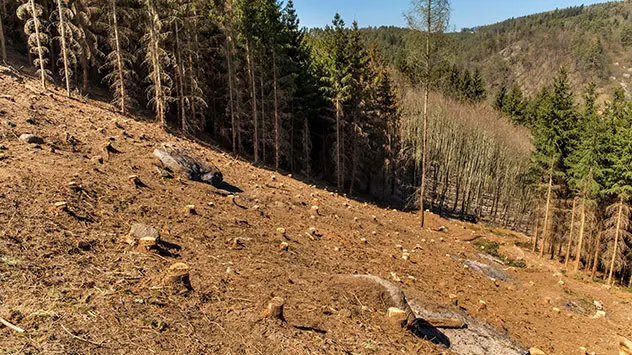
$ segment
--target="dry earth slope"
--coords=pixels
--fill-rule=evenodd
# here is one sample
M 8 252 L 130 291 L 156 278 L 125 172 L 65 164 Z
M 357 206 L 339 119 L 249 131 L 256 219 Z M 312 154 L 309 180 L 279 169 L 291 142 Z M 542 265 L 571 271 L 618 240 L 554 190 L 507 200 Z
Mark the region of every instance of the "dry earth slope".
M 110 112 L 106 103 L 65 98 L 57 88 L 42 93 L 35 82 L 3 68 L 0 79 L 0 317 L 26 332 L 0 326 L 0 353 L 128 354 L 393 353 L 449 354 L 453 351 L 392 326 L 385 316 L 388 303 L 376 285 L 368 285 L 345 275 L 372 274 L 399 284 L 411 302 L 429 312 L 453 312 L 476 319 L 527 348 L 535 346 L 550 354 L 579 354 L 580 345 L 597 354 L 616 354 L 619 336 L 631 337 L 629 294 L 623 290 L 607 290 L 599 284 L 576 280 L 559 271 L 559 264 L 538 259 L 514 244 L 527 241 L 524 236 L 430 216 L 428 229 L 419 229 L 417 216 L 351 200 L 284 175 L 253 166 L 209 147 L 168 135 L 157 124 L 142 122 Z M 194 151 L 222 169 L 226 183 L 242 190 L 234 200 L 221 195 L 211 185 L 160 176 L 151 153 L 165 142 Z M 491 265 L 509 278 L 493 280 L 464 264 L 464 259 L 492 265 L 469 240 L 473 237 L 500 241 L 502 254 L 525 260 L 526 268 Z M 158 228 L 164 249 L 161 253 L 140 251 L 128 244 L 128 233 L 135 222 Z M 164 287 L 163 278 L 170 265 L 180 262 L 188 264 L 192 291 L 178 293 Z M 274 296 L 285 299 L 285 322 L 263 318 L 262 311 Z M 43 145 L 26 144 L 17 137 L 29 133 L 42 137 Z M 602 303 L 608 316 L 595 318 L 593 299 Z M 410 251 L 410 261 L 402 259 L 403 249 Z M 107 142 L 116 152 L 103 150 Z M 139 185 L 128 178 L 136 174 Z M 195 214 L 185 208 L 195 204 Z M 444 224 L 449 231 L 437 231 Z M 285 237 L 276 229 L 285 228 Z

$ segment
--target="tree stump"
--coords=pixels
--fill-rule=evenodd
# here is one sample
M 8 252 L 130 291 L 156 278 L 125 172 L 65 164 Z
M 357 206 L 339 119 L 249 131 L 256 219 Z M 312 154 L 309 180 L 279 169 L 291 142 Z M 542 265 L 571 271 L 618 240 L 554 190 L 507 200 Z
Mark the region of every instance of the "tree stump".
M 190 276 L 189 269 L 188 265 L 179 262 L 174 264 L 170 266 L 163 280 L 163 284 L 166 289 L 171 291 L 175 293 L 182 293 L 193 290 L 190 281 Z
M 149 236 L 147 237 L 143 237 L 138 240 L 137 251 L 145 252 L 150 251 L 157 248 L 157 239 L 154 237 Z
M 263 317 L 266 318 L 277 319 L 285 322 L 283 311 L 284 313 L 284 299 L 280 297 L 274 297 L 268 304 L 266 308 L 263 313 Z

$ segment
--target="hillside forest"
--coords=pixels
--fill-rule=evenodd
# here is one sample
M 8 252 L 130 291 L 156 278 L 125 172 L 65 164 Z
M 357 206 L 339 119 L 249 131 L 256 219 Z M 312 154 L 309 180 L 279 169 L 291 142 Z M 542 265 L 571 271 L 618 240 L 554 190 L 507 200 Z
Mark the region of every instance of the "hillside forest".
M 590 277 L 632 283 L 632 238 L 629 232 L 632 189 L 632 109 L 626 89 L 602 85 L 609 72 L 603 41 L 590 35 L 599 27 L 580 27 L 577 23 L 601 24 L 593 13 L 612 13 L 623 27 L 607 33 L 622 37 L 618 48 L 625 45 L 627 4 L 615 3 L 576 8 L 517 19 L 480 29 L 467 29 L 459 33 L 423 33 L 414 29 L 360 29 L 358 22 L 348 24 L 338 13 L 324 29 L 303 29 L 292 0 L 283 3 L 270 0 L 106 0 L 0 0 L 0 53 L 7 62 L 7 47 L 26 55 L 44 90 L 52 83 L 61 85 L 69 96 L 78 98 L 108 94 L 112 110 L 131 115 L 151 115 L 169 132 L 210 142 L 237 156 L 308 181 L 321 181 L 349 196 L 369 195 L 389 205 L 409 209 L 420 208 L 418 191 L 422 176 L 422 118 L 424 110 L 423 84 L 429 84 L 427 149 L 424 170 L 428 180 L 422 207 L 442 215 L 495 224 L 530 233 L 533 251 L 559 260 Z M 533 41 L 550 28 L 562 28 L 563 42 L 586 41 L 588 52 L 573 54 L 574 62 L 561 55 L 542 84 L 534 89 L 529 67 L 515 71 L 511 60 L 502 59 L 506 48 Z M 432 57 L 419 52 L 431 37 Z M 589 82 L 578 82 L 577 77 L 592 78 Z

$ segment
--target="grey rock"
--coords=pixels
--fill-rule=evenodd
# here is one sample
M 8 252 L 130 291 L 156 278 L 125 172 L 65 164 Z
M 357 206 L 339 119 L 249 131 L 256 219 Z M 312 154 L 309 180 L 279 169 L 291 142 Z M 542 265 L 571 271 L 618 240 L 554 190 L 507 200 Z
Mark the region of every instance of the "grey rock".
M 152 237 L 158 240 L 160 236 L 159 231 L 155 228 L 144 224 L 138 223 L 134 223 L 130 229 L 129 235 L 138 239 L 148 237 Z
M 23 134 L 18 138 L 21 140 L 27 143 L 32 144 L 43 144 L 44 142 L 44 140 L 40 137 L 36 135 L 32 134 Z

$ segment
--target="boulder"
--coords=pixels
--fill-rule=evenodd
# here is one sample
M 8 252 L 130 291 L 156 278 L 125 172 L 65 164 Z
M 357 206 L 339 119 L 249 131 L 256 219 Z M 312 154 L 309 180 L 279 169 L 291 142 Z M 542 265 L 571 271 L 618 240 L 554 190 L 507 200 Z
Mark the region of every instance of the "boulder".
M 44 142 L 44 140 L 40 137 L 36 135 L 32 134 L 23 134 L 18 138 L 22 141 L 26 143 L 33 144 L 43 144 Z
M 203 159 L 195 157 L 191 154 L 181 149 L 168 148 L 163 145 L 163 150 L 155 149 L 153 153 L 161 162 L 165 168 L 182 175 L 189 180 L 203 182 L 219 188 L 223 180 L 223 176 L 220 170 Z
M 139 223 L 135 223 L 130 227 L 129 235 L 138 239 L 148 238 L 152 238 L 155 240 L 159 239 L 160 235 L 159 231 L 155 228 L 144 224 Z

